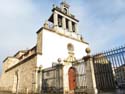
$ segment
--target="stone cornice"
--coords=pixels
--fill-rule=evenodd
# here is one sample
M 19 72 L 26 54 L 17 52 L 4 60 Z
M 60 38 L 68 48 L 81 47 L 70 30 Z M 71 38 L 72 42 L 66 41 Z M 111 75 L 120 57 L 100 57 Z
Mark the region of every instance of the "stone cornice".
M 57 31 L 51 28 L 47 28 L 44 27 L 40 28 L 37 32 L 38 34 L 41 30 L 42 33 L 43 29 L 47 30 L 51 32 L 53 32 L 61 36 L 65 36 L 64 37 L 72 39 L 82 43 L 88 44 L 90 44 L 86 42 L 75 38 L 69 36 L 64 34 L 62 34 L 58 32 L 55 32 Z

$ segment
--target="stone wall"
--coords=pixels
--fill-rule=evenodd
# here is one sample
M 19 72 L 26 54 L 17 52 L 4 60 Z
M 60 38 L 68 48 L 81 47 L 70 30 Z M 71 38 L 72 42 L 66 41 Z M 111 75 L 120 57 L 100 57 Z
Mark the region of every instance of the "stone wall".
M 18 90 L 18 91 L 23 93 L 24 94 L 24 92 L 32 92 L 34 90 L 35 80 L 35 72 L 37 60 L 36 55 L 35 53 L 34 55 L 32 55 L 20 62 L 11 68 L 3 71 L 0 79 L 0 91 L 9 91 L 16 92 L 17 88 Z M 18 77 L 18 82 L 17 80 Z

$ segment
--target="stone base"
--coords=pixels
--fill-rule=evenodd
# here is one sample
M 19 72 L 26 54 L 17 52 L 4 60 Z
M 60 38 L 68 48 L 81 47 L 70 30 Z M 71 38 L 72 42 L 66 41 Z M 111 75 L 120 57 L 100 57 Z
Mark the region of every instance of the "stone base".
M 87 89 L 87 94 L 98 94 L 97 89 L 96 90 L 92 89 Z
M 70 94 L 75 94 L 74 90 L 70 90 L 69 93 Z

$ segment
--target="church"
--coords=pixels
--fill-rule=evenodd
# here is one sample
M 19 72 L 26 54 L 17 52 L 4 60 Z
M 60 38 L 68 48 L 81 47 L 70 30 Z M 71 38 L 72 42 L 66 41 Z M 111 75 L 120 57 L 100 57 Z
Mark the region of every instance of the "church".
M 85 49 L 88 48 L 88 44 L 80 34 L 79 35 L 78 28 L 78 24 L 79 20 L 70 12 L 70 7 L 68 3 L 64 1 L 60 4 L 60 6 L 53 5 L 52 13 L 48 19 L 40 29 L 36 32 L 37 36 L 37 41 L 35 46 L 30 49 L 26 50 L 21 50 L 12 56 L 9 56 L 3 60 L 3 67 L 2 74 L 0 78 L 0 91 L 6 91 L 14 93 L 18 92 L 24 94 L 38 93 L 41 94 L 41 92 L 44 92 L 48 84 L 49 86 L 47 87 L 51 90 L 57 87 L 54 85 L 58 83 L 57 79 L 53 80 L 49 80 L 55 78 L 53 77 L 57 77 L 58 72 L 59 73 L 58 78 L 62 80 L 59 80 L 59 85 L 56 85 L 60 87 L 60 92 L 64 92 L 64 94 L 69 94 L 69 93 L 66 92 L 71 92 L 70 94 L 74 94 L 72 90 L 74 89 L 72 89 L 75 84 L 70 84 L 72 79 L 75 79 L 71 77 L 69 77 L 69 75 L 74 76 L 72 73 L 74 72 L 72 67 L 74 63 L 82 58 L 82 57 L 87 55 Z M 58 71 L 58 65 L 60 66 Z M 52 76 L 55 75 L 57 76 Z

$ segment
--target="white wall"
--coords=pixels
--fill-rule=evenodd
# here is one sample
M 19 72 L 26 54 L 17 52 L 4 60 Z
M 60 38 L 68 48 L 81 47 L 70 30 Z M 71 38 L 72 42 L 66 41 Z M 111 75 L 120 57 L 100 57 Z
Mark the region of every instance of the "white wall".
M 86 55 L 85 50 L 88 46 L 88 44 L 83 43 L 69 38 L 65 37 L 53 32 L 43 29 L 43 38 L 42 49 L 43 53 L 42 51 L 42 56 L 40 55 L 38 55 L 37 66 L 38 66 L 42 65 L 44 69 L 45 68 L 50 67 L 52 66 L 52 62 L 57 62 L 57 59 L 60 58 L 63 60 L 67 58 L 68 56 L 67 44 L 70 43 L 72 43 L 74 46 L 74 51 L 76 59 L 79 59 Z

